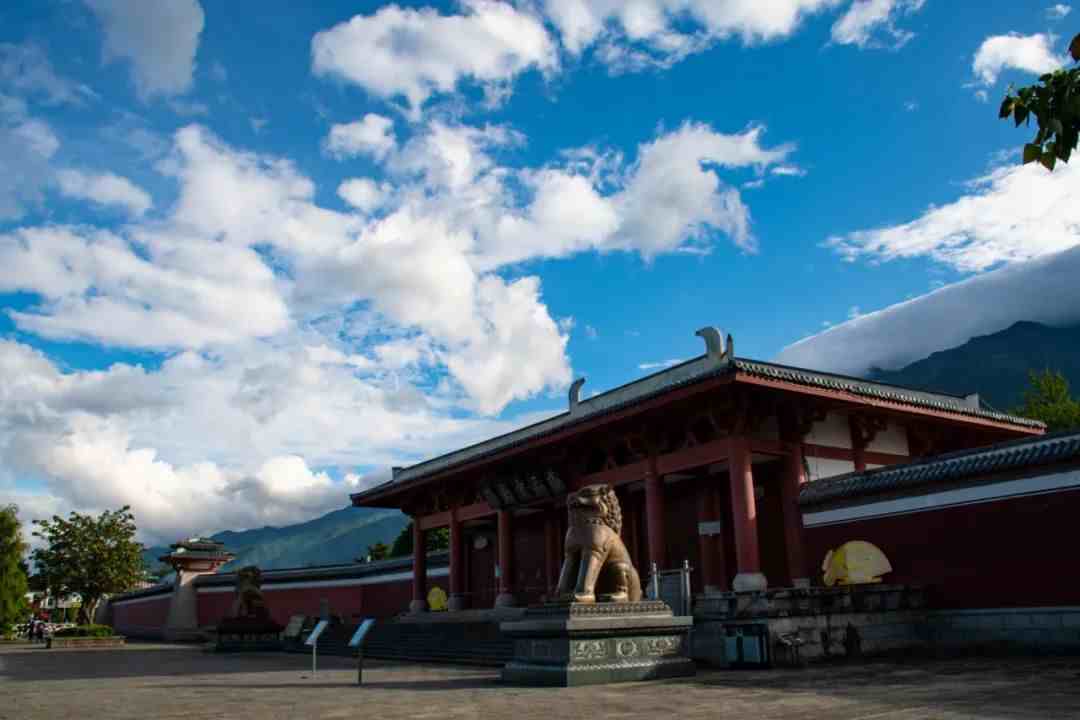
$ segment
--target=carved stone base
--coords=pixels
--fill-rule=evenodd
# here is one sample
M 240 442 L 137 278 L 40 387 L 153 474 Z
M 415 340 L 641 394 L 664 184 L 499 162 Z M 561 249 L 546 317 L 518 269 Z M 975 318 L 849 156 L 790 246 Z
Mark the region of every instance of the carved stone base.
M 496 598 L 495 603 L 495 607 L 501 608 L 508 607 L 512 607 L 516 606 L 516 599 L 514 595 L 510 593 L 501 593 Z
M 450 596 L 447 603 L 447 609 L 450 611 L 460 611 L 466 609 L 466 601 L 464 596 L 455 594 Z
M 733 580 L 732 585 L 733 590 L 737 592 L 760 591 L 765 591 L 768 585 L 766 577 L 760 572 L 737 574 Z
M 411 600 L 409 608 L 409 612 L 414 614 L 423 613 L 428 610 L 428 606 L 426 600 Z
M 555 604 L 530 608 L 522 619 L 500 624 L 501 633 L 514 639 L 514 658 L 502 668 L 502 681 L 511 684 L 538 686 L 573 686 L 691 676 L 696 673 L 696 666 L 690 658 L 689 633 L 693 618 L 674 617 L 669 607 L 661 602 L 650 601 L 637 603 Z

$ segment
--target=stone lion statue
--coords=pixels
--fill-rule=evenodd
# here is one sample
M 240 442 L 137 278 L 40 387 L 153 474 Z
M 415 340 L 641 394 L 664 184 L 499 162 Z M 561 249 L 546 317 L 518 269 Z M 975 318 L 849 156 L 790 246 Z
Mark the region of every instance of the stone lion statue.
M 232 616 L 238 618 L 266 618 L 268 613 L 261 589 L 262 574 L 257 566 L 247 566 L 237 571 L 236 597 L 232 609 Z
M 620 537 L 622 519 L 619 503 L 612 487 L 595 483 L 568 495 L 569 527 L 565 542 L 565 555 L 557 591 L 557 600 L 590 603 L 598 600 L 613 602 L 636 602 L 641 600 L 641 586 L 639 576 Z

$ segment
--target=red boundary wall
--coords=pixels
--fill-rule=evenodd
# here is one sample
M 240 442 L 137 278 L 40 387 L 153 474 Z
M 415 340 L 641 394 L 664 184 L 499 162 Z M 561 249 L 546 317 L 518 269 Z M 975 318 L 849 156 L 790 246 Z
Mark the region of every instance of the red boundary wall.
M 932 608 L 961 608 L 1034 607 L 1080 605 L 1080 575 L 1076 571 L 1075 550 L 1077 542 L 1074 523 L 1080 515 L 1080 490 L 1070 490 L 868 519 L 804 529 L 807 561 L 818 580 L 821 576 L 821 564 L 827 551 L 853 539 L 871 542 L 885 553 L 894 569 L 884 580 L 889 583 L 925 585 Z
M 160 636 L 167 622 L 172 593 L 168 592 L 148 599 L 140 598 L 124 602 L 115 603 L 112 608 L 112 625 L 119 634 L 137 637 L 156 637 Z

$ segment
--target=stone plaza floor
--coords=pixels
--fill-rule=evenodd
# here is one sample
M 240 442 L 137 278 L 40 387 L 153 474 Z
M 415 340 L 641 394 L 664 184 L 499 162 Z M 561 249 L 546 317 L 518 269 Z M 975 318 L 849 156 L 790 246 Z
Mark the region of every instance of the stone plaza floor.
M 367 660 L 362 688 L 356 685 L 355 662 L 344 658 L 320 657 L 317 675 L 311 677 L 310 656 L 282 654 L 214 655 L 192 646 L 139 643 L 115 650 L 49 650 L 29 645 L 0 645 L 0 718 L 7 720 L 129 718 L 160 720 L 311 718 L 432 719 L 471 718 L 523 720 L 564 720 L 602 718 L 818 718 L 852 720 L 892 720 L 980 718 L 1080 718 L 1080 657 L 928 660 L 875 660 L 860 664 L 830 664 L 795 670 L 747 671 L 704 670 L 693 679 L 566 689 L 513 688 L 500 685 L 496 669 L 389 663 Z

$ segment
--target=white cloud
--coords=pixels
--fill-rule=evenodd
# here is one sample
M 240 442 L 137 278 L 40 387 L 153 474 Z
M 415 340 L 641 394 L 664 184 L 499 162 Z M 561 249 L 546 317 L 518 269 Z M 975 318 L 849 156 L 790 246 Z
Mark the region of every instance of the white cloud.
M 1000 263 L 1017 262 L 1063 250 L 1080 243 L 1080 203 L 1075 202 L 1080 190 L 1080 167 L 1075 164 L 1061 165 L 1052 174 L 1038 164 L 1002 166 L 968 184 L 969 193 L 951 203 L 927 210 L 921 217 L 903 224 L 831 237 L 826 244 L 851 261 L 862 257 L 886 261 L 905 258 L 927 257 L 962 271 L 982 271 Z
M 149 3 L 142 0 L 84 0 L 103 26 L 105 37 L 103 53 L 106 62 L 118 59 L 130 61 L 133 78 L 137 94 L 144 100 L 157 96 L 167 97 L 185 93 L 191 86 L 196 54 L 205 19 L 204 13 L 198 0 L 172 0 L 166 3 Z
M 837 20 L 832 27 L 831 34 L 833 42 L 844 45 L 855 45 L 861 48 L 878 44 L 874 33 L 882 33 L 888 37 L 887 45 L 897 49 L 910 41 L 915 34 L 897 27 L 896 22 L 899 16 L 918 12 L 924 6 L 926 0 L 854 0 L 842 17 Z
M 44 102 L 51 105 L 64 104 L 79 104 L 97 96 L 88 86 L 71 81 L 56 74 L 46 54 L 39 46 L 29 43 L 16 44 L 8 43 L 0 43 L 0 84 L 10 92 L 38 97 Z
M 386 203 L 392 189 L 389 183 L 378 183 L 368 178 L 353 178 L 342 182 L 337 191 L 339 196 L 362 213 L 370 213 L 376 211 Z
M 0 94 L 0 155 L 4 160 L 5 172 L 0 172 L 0 220 L 17 220 L 23 217 L 30 209 L 41 205 L 44 190 L 52 179 L 50 160 L 60 147 L 60 141 L 48 124 L 28 114 L 26 104 L 22 100 Z
M 131 504 L 143 539 L 158 544 L 196 533 L 298 522 L 347 504 L 347 493 L 370 484 L 372 473 L 362 477 L 350 472 L 338 481 L 315 466 L 395 465 L 490 436 L 538 418 L 529 415 L 509 422 L 453 419 L 429 406 L 421 396 L 406 404 L 399 389 L 373 375 L 358 379 L 351 359 L 324 346 L 304 346 L 303 338 L 295 337 L 292 346 L 259 342 L 252 347 L 210 357 L 182 352 L 151 373 L 122 363 L 103 371 L 62 372 L 41 353 L 17 342 L 0 340 L 0 455 L 3 471 L 39 483 L 38 490 L 13 490 L 0 483 L 0 502 L 18 502 L 24 521 L 74 509 L 89 513 Z
M 1076 247 L 1011 265 L 942 287 L 920 297 L 863 315 L 787 347 L 776 357 L 779 362 L 798 366 L 859 375 L 872 367 L 896 369 L 938 351 L 961 345 L 973 336 L 997 332 L 1023 320 L 1061 326 L 1080 323 L 1080 252 Z
M 1071 6 L 1061 3 L 1057 3 L 1047 8 L 1046 13 L 1048 18 L 1052 20 L 1063 20 L 1071 11 Z
M 463 0 L 461 14 L 443 15 L 430 8 L 415 10 L 389 4 L 371 15 L 360 15 L 315 35 L 312 42 L 313 69 L 316 74 L 334 76 L 355 84 L 383 99 L 405 98 L 414 117 L 418 116 L 422 106 L 433 94 L 454 92 L 461 80 L 469 80 L 488 87 L 505 84 L 529 69 L 553 71 L 558 63 L 556 49 L 541 20 L 530 13 L 506 3 L 489 0 Z
M 396 141 L 392 119 L 369 112 L 362 120 L 346 124 L 336 124 L 332 126 L 329 134 L 324 143 L 324 147 L 327 152 L 339 158 L 354 157 L 363 154 L 368 154 L 380 161 L 396 148 Z
M 977 79 L 986 86 L 995 84 L 1001 72 L 1007 69 L 1015 69 L 1034 74 L 1040 74 L 1053 71 L 1065 64 L 1066 57 L 1055 55 L 1052 48 L 1053 37 L 1041 33 L 1025 36 L 1014 33 L 1005 35 L 989 37 L 981 44 L 974 57 L 972 67 Z
M 91 175 L 75 169 L 64 169 L 57 172 L 57 180 L 61 193 L 69 197 L 88 200 L 101 205 L 123 207 L 130 215 L 141 216 L 153 206 L 150 195 L 127 179 L 111 173 L 104 173 Z
M 746 45 L 767 42 L 787 37 L 796 31 L 806 17 L 838 5 L 843 0 L 774 0 L 770 2 L 751 0 L 637 0 L 633 2 L 618 0 L 543 0 L 544 12 L 559 31 L 563 47 L 574 56 L 596 46 L 598 58 L 616 70 L 633 70 L 652 65 L 667 67 L 691 54 L 705 49 L 717 40 L 736 36 Z

